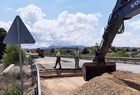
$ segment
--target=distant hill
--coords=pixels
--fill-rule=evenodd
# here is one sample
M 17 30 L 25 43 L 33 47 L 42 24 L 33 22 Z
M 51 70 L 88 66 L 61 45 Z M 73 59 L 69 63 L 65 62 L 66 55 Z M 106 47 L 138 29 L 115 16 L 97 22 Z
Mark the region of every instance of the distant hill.
M 65 48 L 79 48 L 79 49 L 84 49 L 86 46 L 80 46 L 79 44 L 78 46 L 49 46 L 49 47 L 41 47 L 41 49 L 64 48 L 65 47 Z M 24 48 L 25 50 L 28 50 L 28 48 Z M 32 49 L 36 49 L 36 48 L 32 48 Z M 38 47 L 37 47 L 38 48 Z
M 57 48 L 64 48 L 62 47 L 69 48 L 76 48 L 83 49 L 87 46 L 50 46 L 46 49 Z
M 135 48 L 137 49 L 140 48 L 140 47 L 125 47 L 126 48 L 132 49 Z M 119 47 L 115 46 L 117 48 L 123 48 L 123 47 Z
M 41 49 L 64 48 L 65 47 L 65 48 L 77 48 L 78 47 L 79 49 L 83 49 L 88 46 L 76 45 L 76 46 L 55 46 L 54 44 L 53 46 L 49 46 L 49 47 L 41 47 Z M 140 48 L 140 47 L 126 47 L 126 48 L 132 49 L 135 48 L 137 49 Z M 118 47 L 118 46 L 115 46 L 116 48 L 123 48 L 123 47 Z M 25 50 L 28 50 L 28 48 L 24 48 Z M 32 49 L 36 49 L 36 48 L 32 48 Z M 91 46 L 90 46 L 91 47 Z M 38 48 L 38 47 L 37 48 Z

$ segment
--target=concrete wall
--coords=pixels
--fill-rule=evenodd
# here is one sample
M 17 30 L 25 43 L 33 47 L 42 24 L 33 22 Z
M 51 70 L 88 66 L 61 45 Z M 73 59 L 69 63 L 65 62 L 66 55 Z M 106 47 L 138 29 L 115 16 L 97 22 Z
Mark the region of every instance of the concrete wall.
M 2 73 L 12 73 L 14 70 L 14 64 L 12 64 L 6 68 Z

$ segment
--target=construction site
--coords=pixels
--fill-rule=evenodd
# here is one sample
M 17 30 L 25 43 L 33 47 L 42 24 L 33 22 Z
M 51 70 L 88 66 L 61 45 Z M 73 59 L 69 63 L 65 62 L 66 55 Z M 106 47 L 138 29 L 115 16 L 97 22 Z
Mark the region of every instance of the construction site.
M 44 57 L 46 58 L 41 59 L 43 58 L 34 59 L 35 63 L 38 65 L 40 72 L 41 89 L 42 95 L 140 95 L 140 88 L 139 90 L 140 84 L 140 63 L 134 64 L 134 62 L 132 61 L 125 63 L 123 61 L 119 61 L 119 63 L 116 63 L 116 71 L 108 73 L 106 72 L 101 75 L 102 76 L 97 76 L 93 78 L 89 81 L 85 81 L 82 75 L 82 73 L 81 68 L 77 69 L 75 69 L 74 64 L 74 59 L 72 58 L 62 58 L 61 62 L 62 66 L 62 69 L 54 69 L 53 67 L 55 64 L 56 58 L 54 57 Z M 84 62 L 91 62 L 91 60 L 87 60 L 81 59 L 80 62 L 79 66 L 81 67 L 82 66 Z
M 116 4 L 110 13 L 106 27 L 103 28 L 101 34 L 103 34 L 100 40 L 100 44 L 94 47 L 88 47 L 81 50 L 78 48 L 68 48 L 72 50 L 71 51 L 64 47 L 62 48 L 53 48 L 45 51 L 49 51 L 54 54 L 49 57 L 49 53 L 44 53 L 45 49 L 39 48 L 42 46 L 50 46 L 50 44 L 56 44 L 54 43 L 56 41 L 57 45 L 61 44 L 61 40 L 66 44 L 68 43 L 76 45 L 79 45 L 77 39 L 80 39 L 80 43 L 85 42 L 85 46 L 91 46 L 91 44 L 87 44 L 87 42 L 91 43 L 94 40 L 87 41 L 88 37 L 77 36 L 78 38 L 70 41 L 67 39 L 74 39 L 70 36 L 66 37 L 67 35 L 63 29 L 67 31 L 69 29 L 71 33 L 68 34 L 75 36 L 76 32 L 72 32 L 74 31 L 72 27 L 62 27 L 59 32 L 64 32 L 62 35 L 54 30 L 49 34 L 50 30 L 45 27 L 50 27 L 54 25 L 49 23 L 45 24 L 48 20 L 43 20 L 43 16 L 47 16 L 43 13 L 39 20 L 43 21 L 45 28 L 42 28 L 43 24 L 33 22 L 36 24 L 37 28 L 32 29 L 33 25 L 29 21 L 30 28 L 32 31 L 36 31 L 36 38 L 41 38 L 36 42 L 23 22 L 21 18 L 17 15 L 4 39 L 2 42 L 4 46 L 5 50 L 3 56 L 0 66 L 0 94 L 5 95 L 18 95 L 16 91 L 22 95 L 66 95 L 140 95 L 140 52 L 137 51 L 138 47 L 133 53 L 133 50 L 124 49 L 119 51 L 111 49 L 113 41 L 117 34 L 122 34 L 124 31 L 124 25 L 125 21 L 132 18 L 140 13 L 140 0 L 117 0 Z M 84 17 L 77 16 L 76 21 L 80 21 L 74 27 L 80 26 L 76 31 L 80 31 L 81 26 L 84 26 L 83 28 L 90 27 L 92 30 L 86 29 L 91 32 L 94 28 L 91 23 L 92 19 L 84 20 L 82 21 L 87 15 L 84 15 Z M 67 12 L 65 11 L 63 15 L 59 15 L 60 21 L 58 27 L 65 26 L 68 22 L 71 26 L 73 23 L 70 22 L 71 19 L 66 22 L 63 18 Z M 35 44 L 34 49 L 26 49 L 26 53 L 22 47 L 21 49 L 21 44 Z M 79 24 L 85 21 L 92 25 L 91 26 L 81 25 Z M 94 41 L 97 41 L 96 34 L 90 37 L 95 37 Z M 47 30 L 47 32 L 39 29 L 40 26 L 41 28 Z M 71 14 L 66 16 L 72 18 L 73 15 Z M 44 36 L 37 37 L 38 34 L 42 34 Z M 83 52 L 88 50 L 89 55 Z M 93 18 L 100 14 L 101 13 L 97 13 Z M 41 9 L 36 7 L 40 12 L 41 14 Z M 17 10 L 23 10 L 21 7 Z M 65 55 L 61 55 L 62 52 L 66 54 Z M 81 33 L 89 34 L 82 31 Z M 93 17 L 89 14 L 88 14 L 89 17 Z M 56 32 L 57 35 L 53 36 Z M 34 5 L 31 5 L 31 9 Z M 54 18 L 53 21 L 57 21 Z M 61 38 L 63 39 L 58 39 L 57 37 Z M 45 41 L 43 43 L 39 41 Z M 113 56 L 107 56 L 111 54 Z M 13 78 L 10 81 L 9 78 Z M 98 22 L 98 19 L 95 20 Z M 54 38 L 56 38 L 54 42 Z M 7 46 L 4 44 L 8 44 Z M 12 44 L 16 44 L 15 46 Z M 139 39 L 136 40 L 139 41 Z

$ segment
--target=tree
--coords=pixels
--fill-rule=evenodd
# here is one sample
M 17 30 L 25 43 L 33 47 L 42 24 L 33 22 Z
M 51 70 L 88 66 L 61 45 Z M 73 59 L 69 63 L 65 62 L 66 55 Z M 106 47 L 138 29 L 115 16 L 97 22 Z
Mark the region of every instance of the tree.
M 116 51 L 116 47 L 112 46 L 111 45 L 111 49 L 110 47 L 111 51 L 115 52 Z
M 117 51 L 117 56 L 120 57 L 129 57 L 129 54 L 125 52 L 121 51 Z
M 19 56 L 18 45 L 16 44 L 9 44 L 6 46 L 6 50 L 3 56 L 2 61 L 3 64 L 5 68 L 9 66 L 11 64 L 19 64 Z M 26 54 L 23 48 L 21 48 L 22 62 L 23 62 L 24 62 Z M 23 64 L 23 63 L 22 63 L 22 64 Z
M 137 49 L 135 48 L 133 48 L 132 51 L 137 51 Z
M 2 58 L 2 54 L 3 56 L 4 50 L 6 45 L 2 43 L 4 42 L 3 41 L 7 33 L 7 31 L 5 29 L 1 28 L 0 29 L 0 61 Z
M 68 49 L 67 49 L 66 53 L 72 53 L 72 51 Z
M 54 48 L 52 48 L 51 51 L 51 53 L 54 53 Z
M 90 52 L 89 51 L 87 48 L 83 48 L 85 49 L 82 51 L 82 54 L 86 54 Z
M 131 50 L 128 48 L 127 47 L 125 51 L 128 52 Z
M 120 51 L 125 52 L 125 48 L 117 48 L 116 52 L 117 51 Z

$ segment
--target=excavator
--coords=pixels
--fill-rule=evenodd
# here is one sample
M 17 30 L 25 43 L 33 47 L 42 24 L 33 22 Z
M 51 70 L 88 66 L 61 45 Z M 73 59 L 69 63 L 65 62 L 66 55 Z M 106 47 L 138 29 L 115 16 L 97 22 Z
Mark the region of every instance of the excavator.
M 105 56 L 109 49 L 117 33 L 118 34 L 122 34 L 124 31 L 124 20 L 126 20 L 130 19 L 136 15 L 140 13 L 140 0 L 117 0 L 116 4 L 110 16 L 109 17 L 107 26 L 104 29 L 104 34 L 103 34 L 101 42 L 99 47 L 96 51 L 95 49 L 95 57 L 94 57 L 92 62 L 85 62 L 82 67 L 82 71 L 83 77 L 85 81 L 88 81 L 96 76 L 99 76 L 106 72 L 112 72 L 116 70 L 116 63 L 114 62 L 105 62 Z

